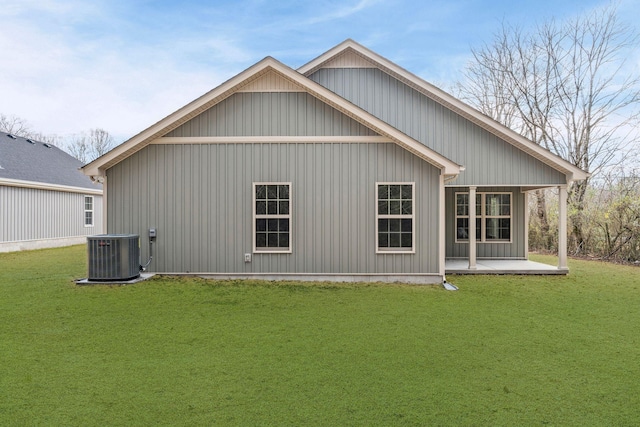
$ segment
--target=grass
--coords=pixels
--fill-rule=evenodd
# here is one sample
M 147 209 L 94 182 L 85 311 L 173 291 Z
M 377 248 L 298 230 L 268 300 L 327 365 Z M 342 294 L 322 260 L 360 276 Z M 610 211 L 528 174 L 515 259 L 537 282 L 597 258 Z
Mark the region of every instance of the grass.
M 640 421 L 640 272 L 639 268 L 571 260 L 569 277 L 473 276 L 448 277 L 461 291 L 449 293 L 440 287 L 367 284 L 354 285 L 216 281 L 162 277 L 130 286 L 75 286 L 71 280 L 86 275 L 84 246 L 0 255 L 0 425 L 66 425 L 89 426 L 120 425 L 463 425 L 560 425 L 565 426 L 638 425 Z M 537 262 L 552 259 L 537 256 Z

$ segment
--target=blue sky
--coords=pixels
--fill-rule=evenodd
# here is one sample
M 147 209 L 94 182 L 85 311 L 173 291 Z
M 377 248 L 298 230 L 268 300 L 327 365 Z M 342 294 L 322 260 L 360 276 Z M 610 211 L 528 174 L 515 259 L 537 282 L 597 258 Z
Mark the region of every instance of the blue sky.
M 603 0 L 491 0 L 344 0 L 288 1 L 264 0 L 214 1 L 88 0 L 0 0 L 0 51 L 3 55 L 0 70 L 0 113 L 18 116 L 27 120 L 35 131 L 66 136 L 98 127 L 106 129 L 120 142 L 137 133 L 266 56 L 272 56 L 295 69 L 347 38 L 353 39 L 412 72 L 446 90 L 454 82 L 469 59 L 472 48 L 489 42 L 502 22 L 525 28 L 548 19 L 562 20 L 609 3 Z M 640 20 L 640 0 L 619 0 L 619 12 L 631 25 Z M 631 60 L 636 69 L 640 69 L 640 54 L 637 49 Z

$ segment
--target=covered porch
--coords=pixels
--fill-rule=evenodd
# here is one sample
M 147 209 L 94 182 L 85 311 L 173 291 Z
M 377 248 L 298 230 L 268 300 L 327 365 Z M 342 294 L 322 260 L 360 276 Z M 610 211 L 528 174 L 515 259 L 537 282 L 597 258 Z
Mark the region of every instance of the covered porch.
M 525 275 L 564 275 L 568 274 L 568 269 L 523 259 L 476 259 L 475 268 L 469 268 L 469 259 L 446 259 L 445 264 L 445 272 L 447 275 L 452 274 L 502 274 Z
M 506 274 L 539 275 L 568 275 L 567 252 L 567 185 L 556 186 L 558 193 L 558 227 L 559 245 L 558 262 L 555 266 L 528 260 L 529 208 L 529 192 L 542 188 L 549 188 L 549 186 L 525 187 L 480 187 L 472 186 L 447 188 L 446 193 L 446 213 L 447 211 L 445 253 L 444 266 L 445 274 Z M 470 207 L 474 199 L 476 210 Z M 476 223 L 476 227 L 468 226 Z

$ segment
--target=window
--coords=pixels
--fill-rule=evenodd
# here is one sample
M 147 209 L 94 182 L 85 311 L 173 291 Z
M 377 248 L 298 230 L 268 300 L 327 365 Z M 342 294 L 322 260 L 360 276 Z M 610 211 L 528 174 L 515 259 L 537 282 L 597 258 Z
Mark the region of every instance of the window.
M 94 221 L 93 200 L 93 196 L 84 196 L 84 223 L 85 227 L 94 227 Z
M 389 252 L 396 253 L 415 253 L 414 222 L 415 217 L 414 200 L 414 183 L 376 183 L 376 252 L 381 253 Z
M 469 193 L 456 193 L 456 240 L 461 240 L 466 241 L 469 237 L 468 231 L 469 223 Z M 478 242 L 481 238 L 481 194 L 476 193 L 476 239 Z
M 475 205 L 476 213 L 476 241 L 488 243 L 495 242 L 511 242 L 511 193 L 486 193 L 478 192 L 476 195 L 476 201 Z M 461 242 L 468 241 L 469 237 L 469 193 L 456 193 L 456 242 Z
M 270 252 L 291 253 L 291 183 L 254 183 L 254 252 Z

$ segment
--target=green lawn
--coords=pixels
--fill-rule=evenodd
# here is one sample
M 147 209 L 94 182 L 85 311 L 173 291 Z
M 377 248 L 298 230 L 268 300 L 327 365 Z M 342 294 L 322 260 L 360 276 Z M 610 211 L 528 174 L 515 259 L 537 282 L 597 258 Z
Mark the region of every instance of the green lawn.
M 160 278 L 129 286 L 75 286 L 72 279 L 86 276 L 85 246 L 0 255 L 0 426 L 209 425 L 339 426 L 350 425 L 486 425 L 632 426 L 640 424 L 640 268 L 572 260 L 568 277 L 450 276 L 460 290 L 452 293 L 436 286 L 304 284 Z

